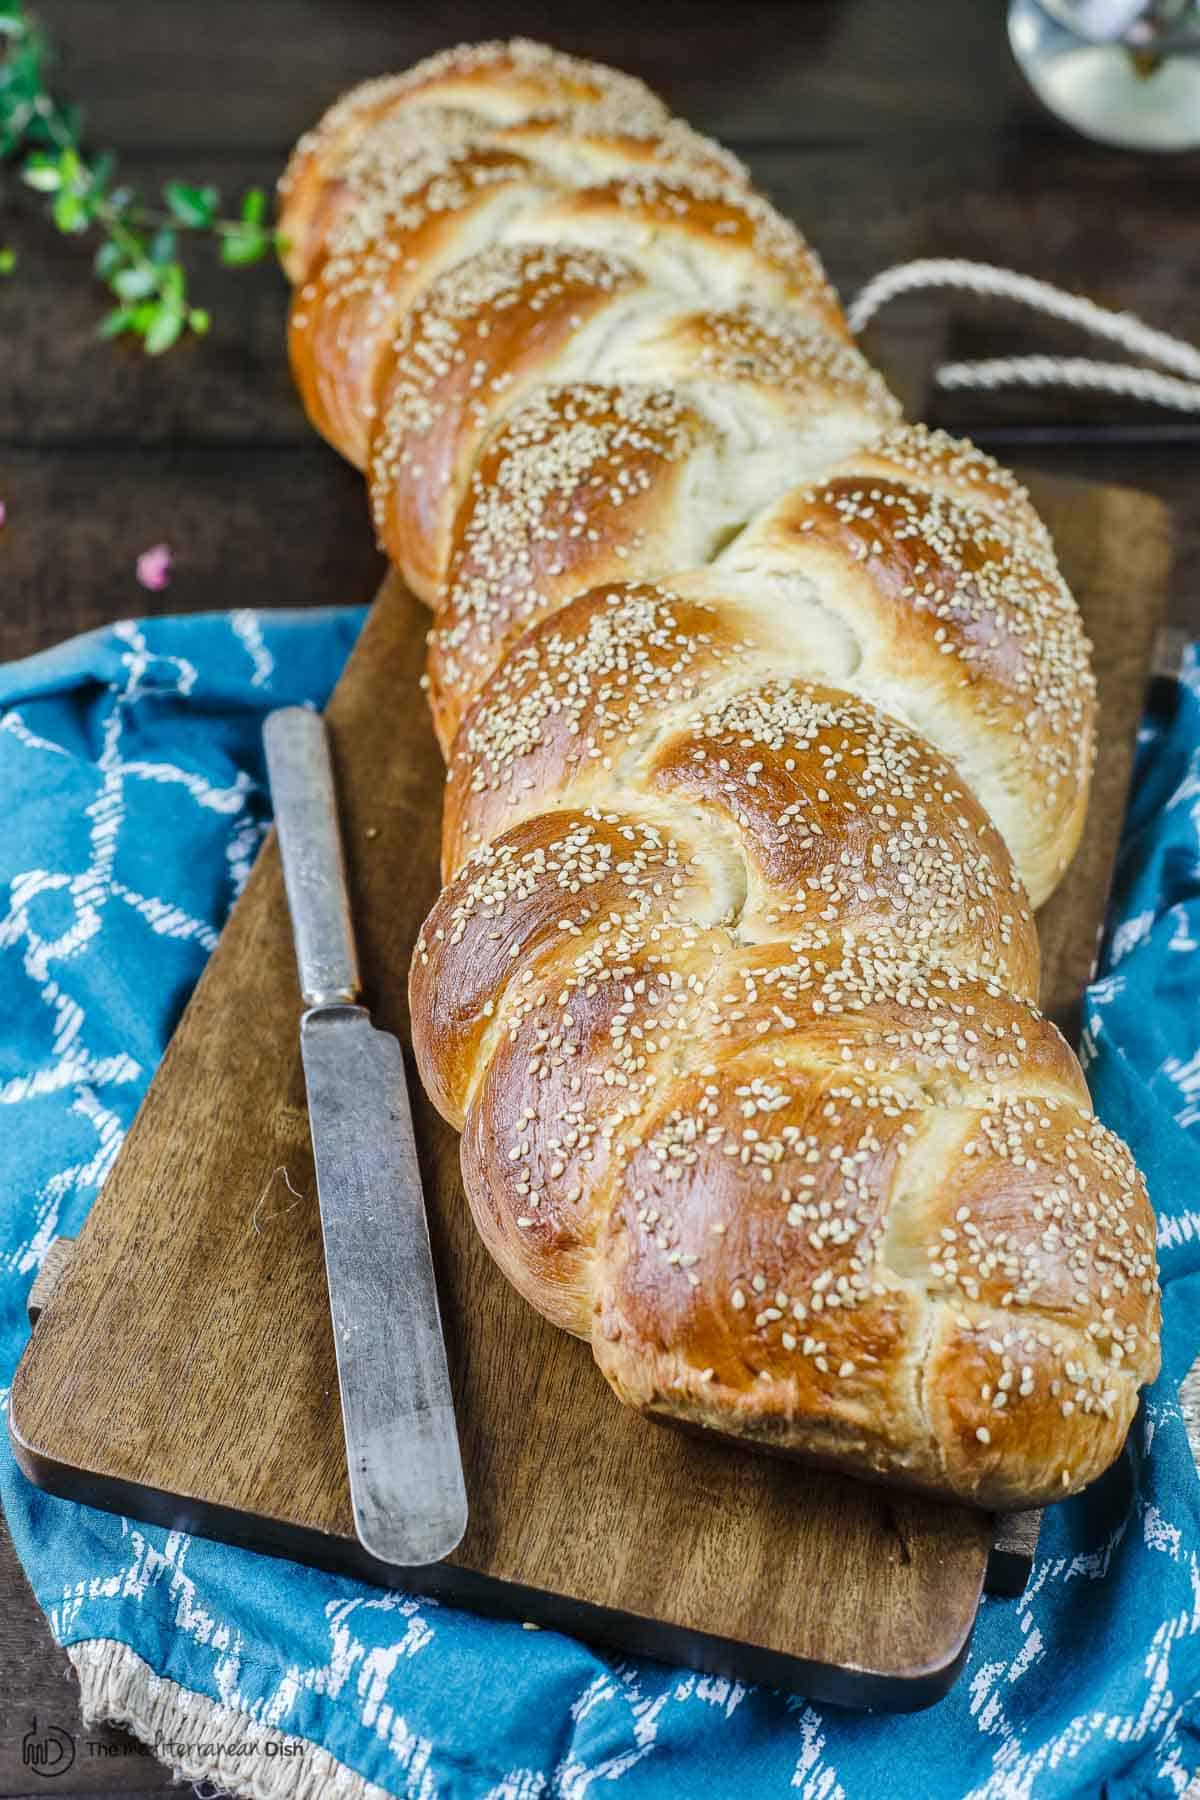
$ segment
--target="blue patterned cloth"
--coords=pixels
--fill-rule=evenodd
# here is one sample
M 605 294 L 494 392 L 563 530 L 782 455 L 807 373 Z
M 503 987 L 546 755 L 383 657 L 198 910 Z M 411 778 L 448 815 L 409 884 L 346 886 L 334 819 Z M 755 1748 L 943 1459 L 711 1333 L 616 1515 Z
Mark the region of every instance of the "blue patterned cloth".
M 1165 1365 L 1118 1464 L 1092 1491 L 1048 1514 L 1034 1575 L 1022 1600 L 985 1602 L 966 1671 L 946 1701 L 916 1717 L 858 1716 L 584 1646 L 51 1499 L 31 1488 L 0 1449 L 0 1491 L 16 1548 L 60 1642 L 115 1638 L 181 1686 L 323 1747 L 391 1794 L 526 1800 L 618 1790 L 624 1800 L 741 1793 L 827 1800 L 904 1792 L 932 1796 L 1182 1795 L 1200 1761 L 1200 1490 L 1178 1406 L 1178 1384 L 1200 1346 L 1200 959 L 1200 667 L 1193 658 L 1179 683 L 1159 684 L 1145 725 L 1102 977 L 1089 992 L 1084 1046 L 1099 1111 L 1131 1144 L 1148 1177 L 1159 1217 L 1165 1285 Z M 180 618 L 117 626 L 0 671 L 0 1378 L 7 1383 L 26 1334 L 24 1295 L 51 1237 L 78 1231 L 255 853 L 268 817 L 258 736 L 265 711 L 284 702 L 324 702 L 362 618 L 358 612 Z

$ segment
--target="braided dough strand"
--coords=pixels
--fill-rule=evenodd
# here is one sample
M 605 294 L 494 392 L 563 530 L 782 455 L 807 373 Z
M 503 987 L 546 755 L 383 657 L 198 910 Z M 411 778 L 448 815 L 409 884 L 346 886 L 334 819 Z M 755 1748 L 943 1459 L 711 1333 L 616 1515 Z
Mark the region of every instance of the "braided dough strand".
M 293 298 L 288 342 L 301 394 L 316 427 L 366 472 L 379 541 L 433 613 L 426 684 L 447 764 L 443 889 L 418 942 L 410 983 L 414 1044 L 428 1092 L 462 1137 L 463 1182 L 479 1229 L 508 1278 L 554 1323 L 585 1338 L 617 1395 L 635 1407 L 757 1444 L 991 1506 L 1030 1506 L 1077 1490 L 1112 1462 L 1159 1357 L 1153 1215 L 1129 1151 L 1095 1119 L 1075 1056 L 1037 1009 L 1038 949 L 1031 909 L 1053 890 L 1082 832 L 1096 728 L 1089 648 L 1045 530 L 1018 484 L 975 447 L 911 424 L 854 345 L 816 256 L 728 154 L 687 128 L 634 79 L 519 40 L 458 49 L 346 95 L 299 145 L 280 188 Z

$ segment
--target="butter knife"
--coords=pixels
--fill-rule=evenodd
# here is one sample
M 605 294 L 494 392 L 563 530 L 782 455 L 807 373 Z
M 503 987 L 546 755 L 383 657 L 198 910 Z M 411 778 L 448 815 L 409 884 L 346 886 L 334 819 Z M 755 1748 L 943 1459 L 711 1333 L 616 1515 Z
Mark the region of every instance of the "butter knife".
M 418 1566 L 442 1560 L 460 1542 L 467 1524 L 467 1500 L 401 1049 L 395 1036 L 377 1030 L 359 1000 L 360 982 L 338 826 L 332 768 L 323 720 L 303 707 L 273 711 L 264 724 L 264 742 L 304 1006 L 300 1031 L 354 1518 L 358 1540 L 372 1556 L 391 1565 Z

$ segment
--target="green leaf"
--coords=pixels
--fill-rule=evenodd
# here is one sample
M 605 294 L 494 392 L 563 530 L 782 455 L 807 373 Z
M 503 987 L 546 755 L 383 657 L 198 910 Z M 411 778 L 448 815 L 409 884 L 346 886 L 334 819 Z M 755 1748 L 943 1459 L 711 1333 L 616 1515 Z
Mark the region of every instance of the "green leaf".
M 252 187 L 245 192 L 241 205 L 241 217 L 244 222 L 251 225 L 261 225 L 265 217 L 266 209 L 266 194 L 262 188 Z
M 121 269 L 112 277 L 111 284 L 114 292 L 123 300 L 132 301 L 144 298 L 157 291 L 158 280 L 155 270 L 144 265 L 135 265 Z
M 120 307 L 109 312 L 101 322 L 98 328 L 98 335 L 103 339 L 112 339 L 132 329 L 133 314 L 130 308 Z
M 160 291 L 164 299 L 173 304 L 183 305 L 186 291 L 186 279 L 183 265 L 178 262 L 173 262 L 165 268 L 160 284 Z
M 176 304 L 163 302 L 157 310 L 157 314 L 145 334 L 145 348 L 148 354 L 156 356 L 162 354 L 176 342 L 182 332 L 185 320 L 184 310 Z
M 228 266 L 246 266 L 260 261 L 266 255 L 270 241 L 269 235 L 259 226 L 251 225 L 242 227 L 221 237 L 220 260 Z
M 176 254 L 177 244 L 177 235 L 174 230 L 165 227 L 159 229 L 151 240 L 148 253 L 152 262 L 161 265 L 170 263 Z
M 148 260 L 148 247 L 143 234 L 122 223 L 113 234 L 113 240 L 121 250 L 126 261 Z
M 7 53 L 3 67 L 4 90 L 11 99 L 34 104 L 42 95 L 43 88 L 42 67 L 42 48 L 34 36 L 27 36 L 16 38 L 14 47 Z
M 53 132 L 44 117 L 33 111 L 30 104 L 26 101 L 25 122 L 22 128 L 24 137 L 28 142 L 49 145 L 53 145 L 55 141 Z
M 201 335 L 206 334 L 210 327 L 211 319 L 207 310 L 200 308 L 192 308 L 188 315 L 188 323 L 194 334 Z
M 177 182 L 168 182 L 163 189 L 163 195 L 170 212 L 186 228 L 202 230 L 210 228 L 215 217 L 220 198 L 218 189 L 213 185 L 195 186 Z
M 53 214 L 55 223 L 59 230 L 65 233 L 74 234 L 86 230 L 89 220 L 88 210 L 82 198 L 76 194 L 64 190 L 59 193 L 54 201 Z
M 56 159 L 48 157 L 41 153 L 33 153 L 27 160 L 21 171 L 22 178 L 26 185 L 40 192 L 57 193 L 62 184 L 62 177 Z
M 95 199 L 103 198 L 111 182 L 117 166 L 115 156 L 110 152 L 105 152 L 94 158 L 88 166 L 88 196 Z
M 19 105 L 6 105 L 0 93 L 0 162 L 9 158 L 28 137 L 27 128 L 29 120 L 28 109 Z
M 8 247 L 2 247 L 0 251 L 0 276 L 7 276 L 12 274 L 17 266 L 17 256 L 15 251 Z
M 100 247 L 94 260 L 94 268 L 97 275 L 108 282 L 122 266 L 125 260 L 123 251 L 117 243 L 107 239 Z

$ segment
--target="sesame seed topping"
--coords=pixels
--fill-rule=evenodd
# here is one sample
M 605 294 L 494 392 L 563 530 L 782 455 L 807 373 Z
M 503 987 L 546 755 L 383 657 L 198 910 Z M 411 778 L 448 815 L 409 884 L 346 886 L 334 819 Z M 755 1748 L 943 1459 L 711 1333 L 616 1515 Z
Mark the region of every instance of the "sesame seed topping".
M 816 256 L 727 153 L 689 129 L 630 77 L 517 40 L 456 49 L 345 96 L 298 146 L 280 187 L 295 290 L 291 347 L 322 430 L 368 468 L 379 540 L 434 609 L 426 683 L 447 758 L 445 862 L 451 877 L 421 933 L 413 963 L 413 1040 L 435 1102 L 462 1131 L 465 1185 L 525 1291 L 557 1322 L 590 1338 L 606 1374 L 641 1403 L 802 1448 L 814 1425 L 864 1447 L 859 1463 L 1002 1499 L 1020 1489 L 1027 1439 L 1058 1448 L 1043 1486 L 1068 1491 L 1096 1474 L 1158 1359 L 1154 1229 L 1144 1185 L 1125 1147 L 1094 1118 L 1075 1058 L 1036 1008 L 1038 956 L 1031 906 L 1051 890 L 1077 840 L 1094 746 L 1094 688 L 1081 621 L 1025 490 L 976 447 L 901 421 L 895 401 L 852 343 Z

